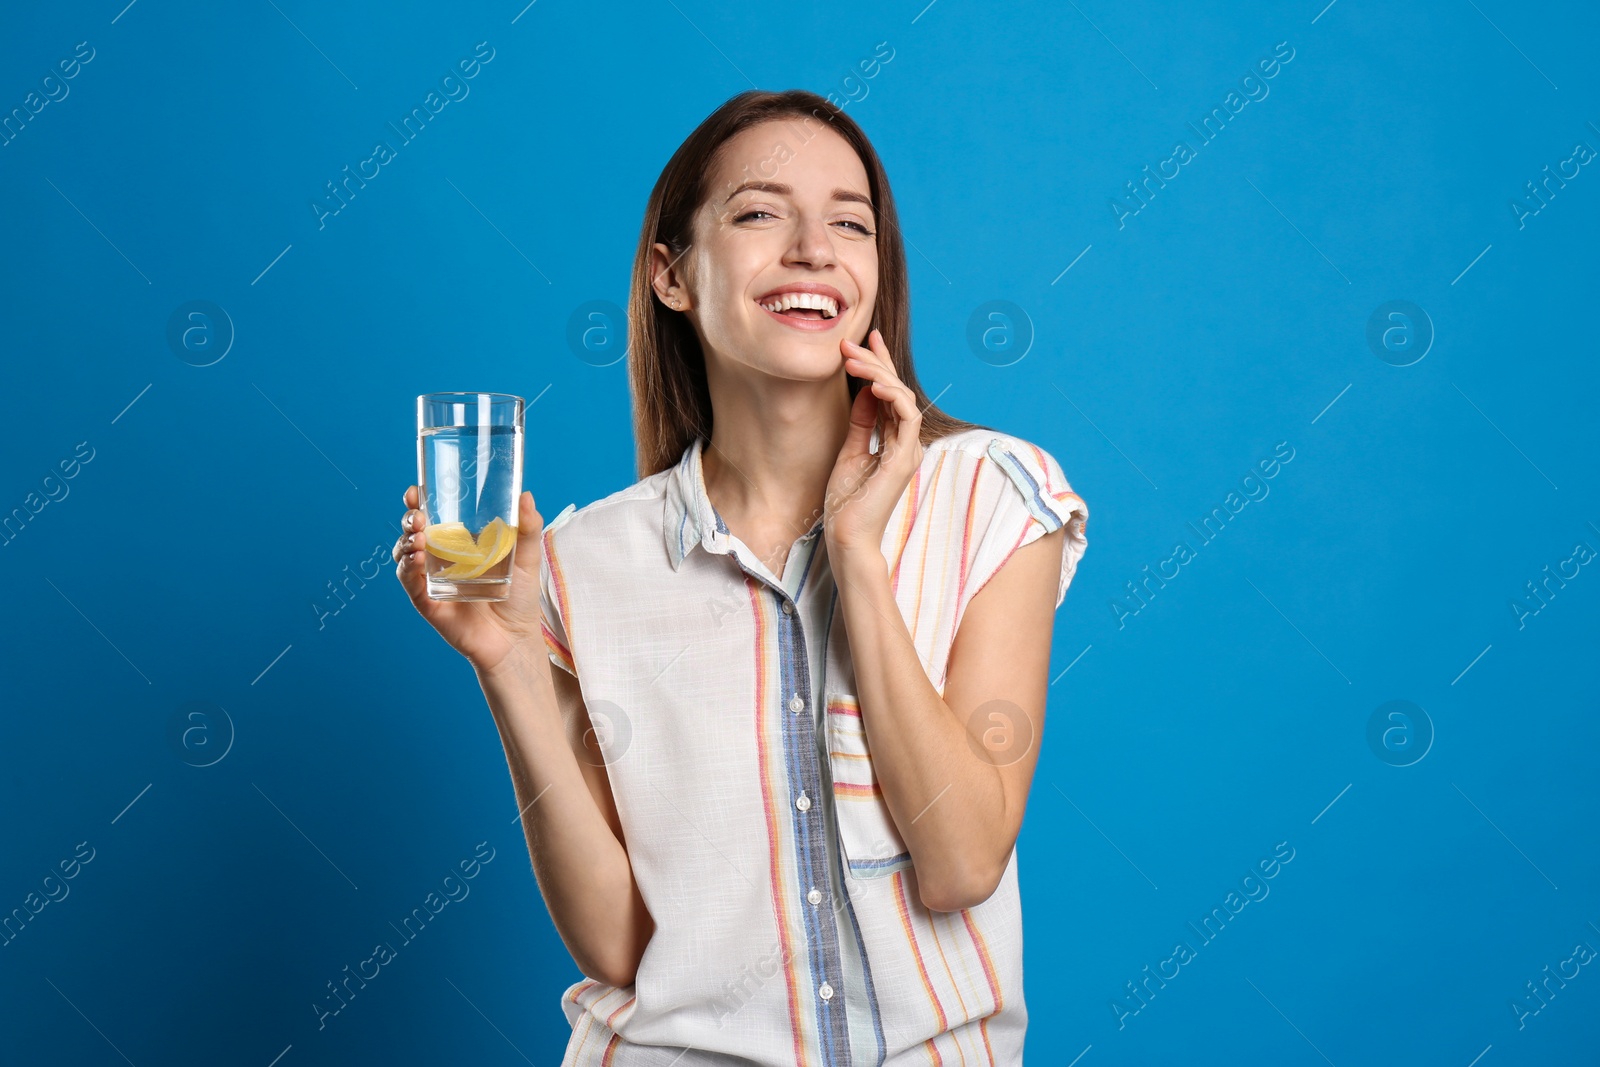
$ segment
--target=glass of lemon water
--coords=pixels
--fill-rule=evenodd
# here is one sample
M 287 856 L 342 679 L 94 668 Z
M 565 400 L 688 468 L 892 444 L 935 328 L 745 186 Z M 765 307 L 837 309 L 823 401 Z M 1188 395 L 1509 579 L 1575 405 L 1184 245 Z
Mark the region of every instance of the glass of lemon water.
M 459 601 L 503 601 L 509 597 L 522 483 L 525 400 L 517 395 L 483 392 L 426 393 L 417 397 L 419 488 L 428 523 L 424 531 L 427 591 L 431 599 Z

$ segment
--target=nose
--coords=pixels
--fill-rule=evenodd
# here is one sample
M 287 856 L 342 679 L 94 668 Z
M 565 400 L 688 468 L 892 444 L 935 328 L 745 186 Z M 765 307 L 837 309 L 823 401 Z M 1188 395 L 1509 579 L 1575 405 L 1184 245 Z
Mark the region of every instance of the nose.
M 796 218 L 793 239 L 784 259 L 785 265 L 803 265 L 814 269 L 837 264 L 831 235 L 823 218 L 805 212 L 798 212 Z

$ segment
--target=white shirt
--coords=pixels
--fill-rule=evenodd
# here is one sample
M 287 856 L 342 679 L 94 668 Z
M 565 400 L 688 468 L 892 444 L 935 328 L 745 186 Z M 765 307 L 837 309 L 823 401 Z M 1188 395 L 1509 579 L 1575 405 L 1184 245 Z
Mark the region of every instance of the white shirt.
M 657 927 L 630 986 L 619 988 L 586 978 L 567 988 L 559 1002 L 573 1029 L 562 1067 L 757 1063 L 767 1065 L 1019 1064 L 1027 1019 L 1023 995 L 1022 926 L 1014 848 L 996 892 L 981 904 L 958 912 L 932 912 L 920 903 L 910 857 L 879 789 L 863 729 L 851 654 L 819 520 L 792 544 L 781 574 L 774 574 L 725 525 L 707 498 L 701 471 L 702 438 L 689 445 L 677 465 L 546 523 L 541 584 L 549 658 L 578 677 L 601 746 L 636 882 Z M 882 545 L 898 604 L 932 684 L 942 696 L 952 639 L 969 600 L 1017 548 L 1060 526 L 1068 529 L 1055 603 L 1059 606 L 1086 546 L 1087 509 L 1052 456 L 1019 437 L 972 429 L 931 443 L 887 525 Z

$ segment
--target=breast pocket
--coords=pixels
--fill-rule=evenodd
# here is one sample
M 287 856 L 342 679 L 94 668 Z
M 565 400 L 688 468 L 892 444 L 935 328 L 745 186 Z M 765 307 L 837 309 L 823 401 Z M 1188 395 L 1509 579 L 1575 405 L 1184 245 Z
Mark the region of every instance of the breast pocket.
M 849 694 L 832 694 L 827 701 L 827 726 L 832 783 L 840 844 L 851 876 L 858 878 L 880 878 L 911 866 L 911 857 L 893 821 L 876 777 L 857 698 Z

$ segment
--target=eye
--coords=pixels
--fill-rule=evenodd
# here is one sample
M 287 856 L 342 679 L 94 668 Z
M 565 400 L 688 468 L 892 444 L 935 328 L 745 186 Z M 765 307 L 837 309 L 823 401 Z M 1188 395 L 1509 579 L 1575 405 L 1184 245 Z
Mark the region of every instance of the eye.
M 760 209 L 756 209 L 737 216 L 732 220 L 735 222 L 741 222 L 751 218 L 757 215 L 764 215 L 771 217 L 770 213 Z
M 842 225 L 855 227 L 857 231 L 866 236 L 873 236 L 874 234 L 870 231 L 861 223 L 854 220 L 841 220 L 840 224 Z

